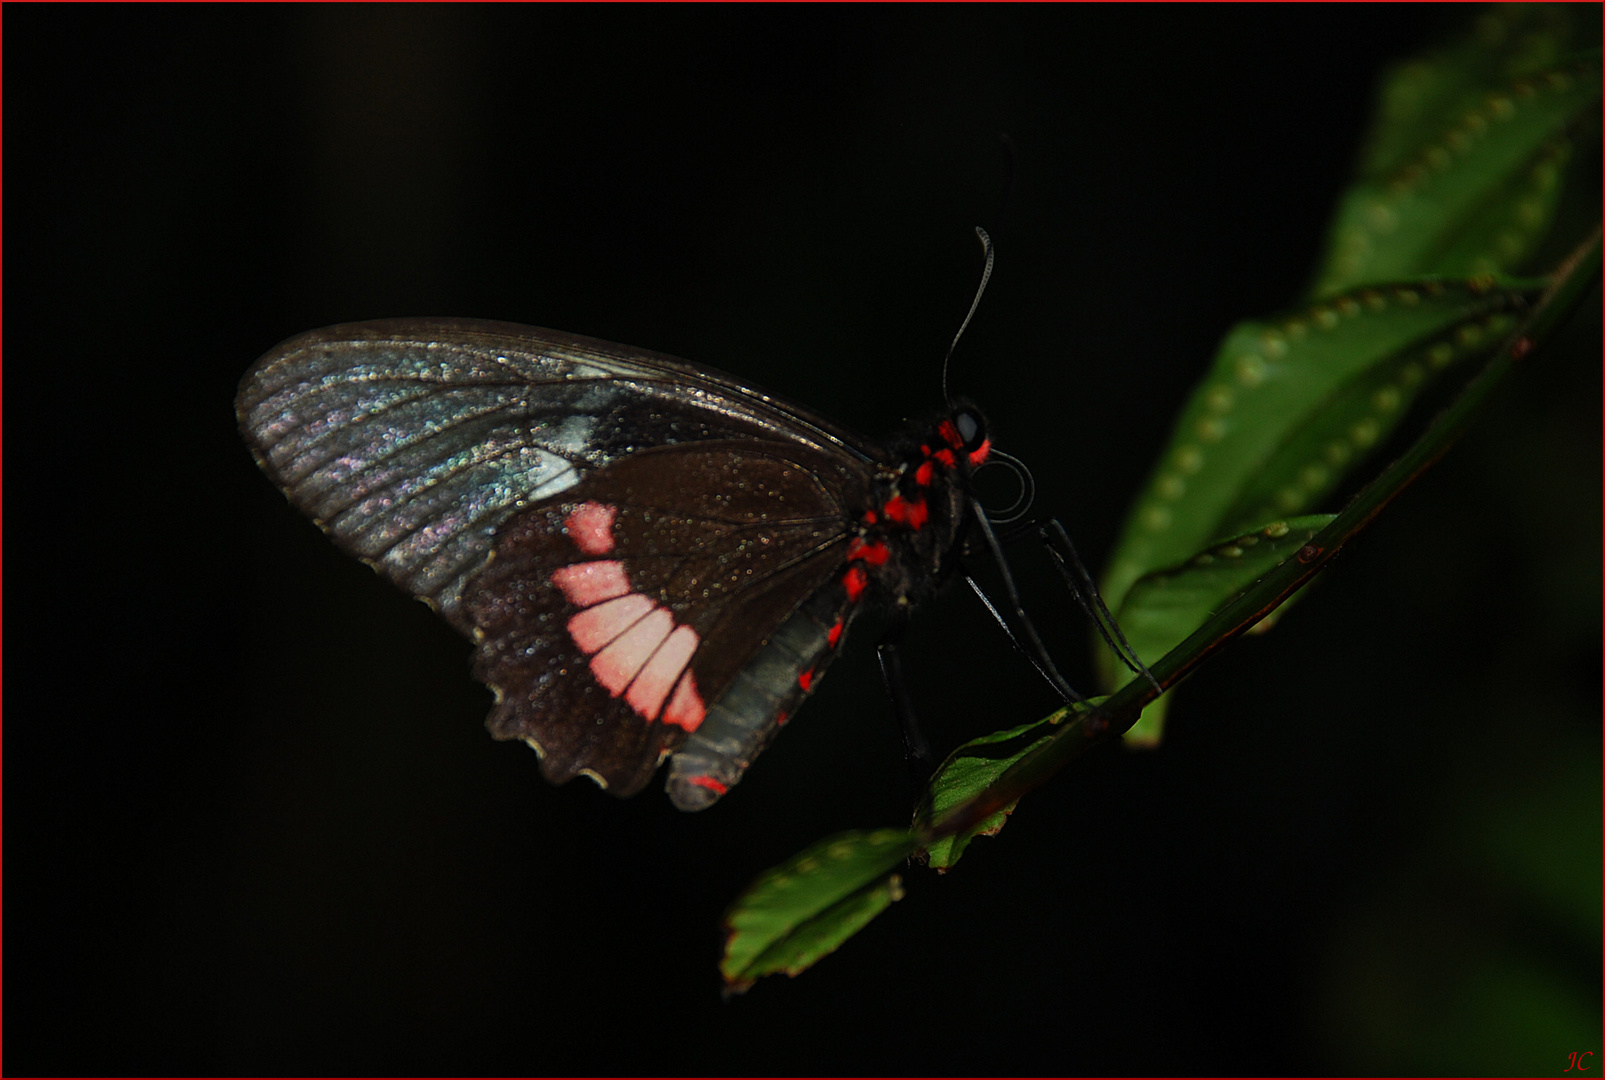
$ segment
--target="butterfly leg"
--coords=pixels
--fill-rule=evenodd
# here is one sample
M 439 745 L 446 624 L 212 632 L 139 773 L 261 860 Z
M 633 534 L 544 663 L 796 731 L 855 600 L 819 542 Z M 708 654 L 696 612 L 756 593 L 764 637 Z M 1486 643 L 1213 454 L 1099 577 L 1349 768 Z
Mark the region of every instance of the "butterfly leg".
M 1027 520 L 998 537 L 1001 543 L 1006 544 L 1033 534 L 1048 552 L 1073 598 L 1094 625 L 1110 650 L 1129 670 L 1140 675 L 1158 690 L 1163 690 L 1135 652 L 1101 597 L 1095 583 L 1076 550 L 1066 530 L 1057 518 Z M 1002 620 L 976 582 L 970 581 L 971 586 L 993 612 L 994 618 Z
M 1018 634 L 984 590 L 966 573 L 964 578 L 1017 649 L 1021 651 L 1067 705 L 1087 700 L 1065 680 L 1050 656 L 1024 606 L 1000 542 L 985 513 L 979 506 L 972 506 L 972 516 L 1001 576 L 1008 608 L 1018 628 Z
M 1143 677 L 1158 691 L 1164 690 L 1135 652 L 1101 597 L 1091 576 L 1087 570 L 1062 524 L 1055 518 L 1036 525 L 1036 532 L 1054 562 L 1073 597 L 1094 624 L 1110 650 L 1133 672 Z
M 922 790 L 930 775 L 934 764 L 932 751 L 918 724 L 912 700 L 903 671 L 898 647 L 907 624 L 906 618 L 899 618 L 875 646 L 885 689 L 900 731 L 912 783 L 916 791 Z

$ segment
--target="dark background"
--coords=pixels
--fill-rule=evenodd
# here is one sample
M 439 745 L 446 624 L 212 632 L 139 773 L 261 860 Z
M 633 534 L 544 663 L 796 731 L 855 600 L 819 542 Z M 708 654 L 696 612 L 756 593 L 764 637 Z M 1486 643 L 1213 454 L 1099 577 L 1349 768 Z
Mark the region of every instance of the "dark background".
M 702 816 L 679 815 L 656 788 L 629 802 L 541 782 L 531 753 L 484 734 L 489 694 L 468 677 L 469 648 L 427 611 L 339 553 L 260 476 L 234 429 L 233 388 L 253 359 L 290 333 L 347 319 L 442 313 L 523 321 L 658 349 L 738 373 L 872 434 L 939 403 L 938 365 L 979 270 L 972 225 L 994 229 L 999 270 L 953 370 L 1097 567 L 1179 404 L 1232 321 L 1285 308 L 1300 294 L 1366 120 L 1377 73 L 1469 18 L 1442 6 L 980 8 L 38 8 L 4 10 L 6 455 L 5 940 L 7 1072 L 1003 1073 L 1550 1072 L 1600 1043 L 1599 310 L 1513 378 L 1478 430 L 1380 520 L 1271 635 L 1240 643 L 1181 691 L 1162 751 L 1095 753 L 1039 792 L 945 879 L 911 869 L 907 898 L 815 971 L 720 1002 L 718 914 L 752 876 L 829 831 L 906 822 L 908 788 L 865 630 L 804 714 L 729 798 Z M 938 747 L 1045 714 L 1054 702 L 964 595 L 950 594 L 919 620 L 906 649 L 917 698 Z M 1085 625 L 1050 615 L 1055 648 L 1085 684 Z M 1064 601 L 1027 550 L 1020 571 L 1039 611 Z M 1004 210 L 1004 132 L 1017 148 L 1017 192 Z

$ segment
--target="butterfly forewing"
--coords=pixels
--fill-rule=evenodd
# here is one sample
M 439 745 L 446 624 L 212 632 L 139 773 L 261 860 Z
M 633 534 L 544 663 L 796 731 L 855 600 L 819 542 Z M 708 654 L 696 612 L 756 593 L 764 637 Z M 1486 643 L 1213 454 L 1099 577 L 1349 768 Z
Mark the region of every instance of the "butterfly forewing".
M 291 338 L 261 359 L 242 383 L 238 404 L 240 423 L 259 462 L 295 503 L 346 548 L 411 593 L 432 603 L 461 631 L 472 632 L 459 609 L 463 586 L 488 557 L 497 530 L 517 511 L 569 491 L 587 475 L 646 447 L 718 439 L 784 440 L 856 467 L 867 467 L 878 453 L 871 444 L 732 379 L 664 356 L 582 337 L 510 324 L 441 319 L 388 321 L 337 326 Z

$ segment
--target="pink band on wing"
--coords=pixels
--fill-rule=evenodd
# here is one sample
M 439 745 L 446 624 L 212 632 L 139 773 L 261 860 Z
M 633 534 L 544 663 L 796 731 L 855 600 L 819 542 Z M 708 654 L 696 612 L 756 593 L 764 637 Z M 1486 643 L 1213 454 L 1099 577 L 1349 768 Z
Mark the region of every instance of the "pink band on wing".
M 627 701 L 635 711 L 648 720 L 656 719 L 671 691 L 693 656 L 699 643 L 699 636 L 688 626 L 681 625 L 667 637 L 641 670 L 625 695 Z
M 663 723 L 676 725 L 688 732 L 695 731 L 705 717 L 705 705 L 696 687 L 692 672 L 688 669 L 682 677 L 669 704 L 662 717 Z
M 651 611 L 654 606 L 648 598 L 639 594 L 630 594 L 587 609 L 569 620 L 567 627 L 577 646 L 587 655 L 594 654 L 624 633 Z
M 615 507 L 588 501 L 575 508 L 565 520 L 565 527 L 570 537 L 582 552 L 589 555 L 599 555 L 609 553 L 614 547 L 613 525 L 617 512 Z
M 632 590 L 622 563 L 616 560 L 601 560 L 574 564 L 556 569 L 551 576 L 552 583 L 559 587 L 570 602 L 581 607 L 591 607 L 604 601 L 629 594 Z
M 653 610 L 610 643 L 590 660 L 590 667 L 598 682 L 616 697 L 624 693 L 652 656 L 670 635 L 674 627 L 673 617 L 667 609 L 659 607 Z

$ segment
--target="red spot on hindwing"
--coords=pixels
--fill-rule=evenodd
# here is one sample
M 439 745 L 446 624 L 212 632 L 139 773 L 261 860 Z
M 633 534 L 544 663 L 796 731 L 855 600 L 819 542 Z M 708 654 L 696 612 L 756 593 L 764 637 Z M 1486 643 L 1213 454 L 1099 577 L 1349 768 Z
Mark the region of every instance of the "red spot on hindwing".
M 830 647 L 834 648 L 838 645 L 844 629 L 844 621 L 838 620 L 827 633 L 827 640 Z
M 810 691 L 815 672 L 812 668 L 801 673 L 798 677 L 798 683 L 802 690 L 806 693 Z
M 565 519 L 565 529 L 570 537 L 581 551 L 589 555 L 607 554 L 614 547 L 613 524 L 617 514 L 617 508 L 596 502 L 588 501 L 577 506 Z
M 721 796 L 728 792 L 728 786 L 706 775 L 687 778 L 687 782 L 693 785 L 707 789 Z
M 934 475 L 934 466 L 930 459 L 921 463 L 917 468 L 915 474 L 916 483 L 922 486 L 930 486 Z

